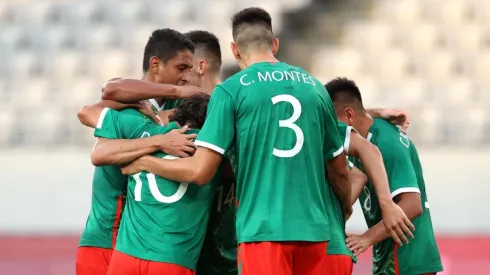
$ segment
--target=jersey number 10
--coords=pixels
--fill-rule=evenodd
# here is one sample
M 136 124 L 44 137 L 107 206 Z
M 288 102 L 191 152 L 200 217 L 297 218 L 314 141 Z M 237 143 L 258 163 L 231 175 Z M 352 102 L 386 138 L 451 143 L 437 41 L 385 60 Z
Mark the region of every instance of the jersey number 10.
M 163 203 L 167 203 L 167 204 L 176 202 L 180 200 L 184 196 L 186 192 L 188 187 L 188 183 L 180 183 L 178 188 L 176 192 L 171 196 L 165 196 L 159 191 L 155 176 L 155 175 L 147 172 L 146 177 L 152 196 L 158 201 Z M 141 201 L 141 196 L 143 183 L 140 177 L 141 173 L 137 173 L 139 174 L 132 175 L 136 183 L 134 191 L 134 195 L 135 201 Z M 178 157 L 167 155 L 163 159 L 175 159 Z

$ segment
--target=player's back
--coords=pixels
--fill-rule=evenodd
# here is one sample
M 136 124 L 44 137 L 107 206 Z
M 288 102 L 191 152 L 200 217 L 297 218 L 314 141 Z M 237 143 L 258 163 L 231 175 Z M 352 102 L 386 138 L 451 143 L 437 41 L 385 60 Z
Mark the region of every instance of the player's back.
M 237 152 L 237 196 L 238 204 L 237 229 L 239 242 L 271 240 L 278 241 L 298 240 L 307 241 L 320 241 L 328 239 L 328 219 L 325 213 L 324 203 L 325 197 L 325 183 L 323 154 L 325 131 L 323 120 L 327 106 L 325 104 L 328 94 L 320 82 L 301 69 L 281 62 L 275 63 L 264 62 L 254 64 L 230 78 L 219 86 L 228 92 L 233 99 L 235 114 L 235 129 Z M 300 225 L 301 220 L 307 222 Z
M 175 182 L 147 172 L 142 172 L 129 177 L 128 182 L 126 207 L 122 219 L 120 231 L 115 249 L 137 258 L 153 261 L 171 263 L 186 267 L 190 269 L 195 269 L 205 235 L 210 209 L 216 186 L 215 181 L 203 186 Z M 146 130 L 151 135 L 162 134 L 178 127 L 175 122 L 164 128 L 159 126 Z M 154 156 L 170 159 L 177 158 L 158 151 Z
M 399 274 L 422 274 L 435 272 L 443 270 L 433 230 L 424 179 L 420 160 L 415 146 L 412 141 L 395 126 L 384 120 L 376 118 L 373 125 L 370 129 L 370 141 L 379 148 L 383 156 L 391 190 L 393 196 L 406 192 L 419 192 L 423 211 L 421 215 L 412 221 L 415 227 L 414 238 L 407 244 L 396 248 L 393 240 L 389 238 L 374 246 L 373 251 L 374 264 L 373 269 L 373 274 L 393 274 L 388 271 L 394 268 L 399 270 Z M 372 184 L 368 183 L 360 198 L 361 203 L 368 226 L 371 227 L 381 221 L 381 211 Z M 393 154 L 398 154 L 397 158 L 393 158 Z
M 79 246 L 91 246 L 105 248 L 114 248 L 120 220 L 126 197 L 126 193 L 127 177 L 123 175 L 119 167 L 113 166 L 99 166 L 94 169 L 92 188 L 92 203 L 91 208 L 84 231 L 81 236 Z M 126 109 L 119 112 L 125 115 L 141 116 L 141 113 L 134 109 Z

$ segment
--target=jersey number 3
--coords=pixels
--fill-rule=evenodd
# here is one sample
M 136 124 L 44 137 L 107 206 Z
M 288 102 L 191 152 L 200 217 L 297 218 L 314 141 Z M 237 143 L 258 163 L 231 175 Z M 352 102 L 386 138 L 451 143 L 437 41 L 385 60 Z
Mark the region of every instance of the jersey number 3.
M 178 201 L 184 196 L 186 192 L 188 187 L 188 183 L 180 183 L 178 188 L 176 192 L 171 196 L 166 196 L 161 193 L 158 188 L 157 181 L 156 183 L 155 175 L 147 172 L 146 176 L 150 191 L 153 197 L 158 201 L 164 203 L 173 203 Z M 139 174 L 132 175 L 136 183 L 134 191 L 134 195 L 135 201 L 141 201 L 141 196 L 143 183 L 140 178 L 141 173 L 137 173 Z M 167 155 L 163 159 L 175 159 L 178 157 Z
M 289 128 L 289 129 L 293 130 L 296 136 L 296 143 L 292 149 L 288 150 L 282 150 L 273 148 L 273 155 L 278 157 L 287 158 L 292 157 L 298 154 L 301 150 L 304 144 L 304 134 L 300 127 L 293 123 L 295 123 L 301 115 L 302 109 L 300 102 L 294 97 L 290 95 L 283 94 L 272 97 L 272 101 L 273 105 L 280 102 L 287 102 L 291 104 L 293 108 L 293 112 L 292 116 L 288 119 L 284 120 L 279 120 L 279 127 Z

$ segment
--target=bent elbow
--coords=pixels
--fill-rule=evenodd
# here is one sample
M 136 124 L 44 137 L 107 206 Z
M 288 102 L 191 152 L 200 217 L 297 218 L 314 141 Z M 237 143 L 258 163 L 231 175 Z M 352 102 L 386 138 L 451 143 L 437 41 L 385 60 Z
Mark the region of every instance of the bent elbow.
M 192 175 L 192 182 L 193 182 L 198 185 L 202 186 L 207 184 L 211 180 L 212 176 L 210 177 L 206 171 L 206 169 L 198 167 L 195 167 L 190 174 Z
M 119 82 L 117 81 L 111 81 L 106 83 L 105 83 L 102 89 L 102 99 L 105 100 L 114 100 L 116 94 L 121 90 L 121 86 Z
M 104 151 L 100 146 L 101 145 L 96 145 L 93 149 L 91 155 L 91 161 L 94 166 L 114 165 L 114 163 L 109 159 L 107 155 Z
M 94 166 L 100 166 L 104 165 L 104 161 L 103 158 L 100 153 L 98 153 L 95 149 L 91 154 L 91 161 Z
M 207 183 L 211 180 L 202 173 L 196 172 L 193 176 L 193 182 L 198 185 L 202 186 L 207 184 Z
M 87 108 L 89 106 L 85 105 L 77 112 L 77 116 L 79 120 L 83 125 L 87 125 L 87 117 L 88 119 Z
M 419 205 L 414 206 L 413 211 L 413 218 L 411 219 L 414 219 L 422 215 L 423 213 L 423 208 L 421 204 L 417 204 Z

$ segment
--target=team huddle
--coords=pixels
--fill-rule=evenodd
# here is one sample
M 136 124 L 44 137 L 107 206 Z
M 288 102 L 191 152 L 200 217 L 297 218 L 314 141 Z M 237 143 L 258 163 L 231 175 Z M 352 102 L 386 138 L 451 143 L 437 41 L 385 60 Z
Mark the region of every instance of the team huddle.
M 360 92 L 354 81 L 344 78 L 336 78 L 324 84 L 302 69 L 277 60 L 275 56 L 279 48 L 279 40 L 273 36 L 271 16 L 261 8 L 247 8 L 232 16 L 232 52 L 242 70 L 221 83 L 219 76 L 221 65 L 221 49 L 218 39 L 208 31 L 198 30 L 183 34 L 173 29 L 158 29 L 151 34 L 144 51 L 142 80 L 113 78 L 103 85 L 102 101 L 82 108 L 78 114 L 81 123 L 93 129 L 97 140 L 91 154 L 94 171 L 91 210 L 77 251 L 76 275 L 325 275 L 351 275 L 356 256 L 373 246 L 373 275 L 412 275 L 435 274 L 443 269 L 433 230 L 421 164 L 415 146 L 405 134 L 409 121 L 405 113 L 397 110 L 364 108 Z M 352 213 L 352 206 L 359 198 L 369 230 L 360 235 L 345 233 L 345 224 Z

